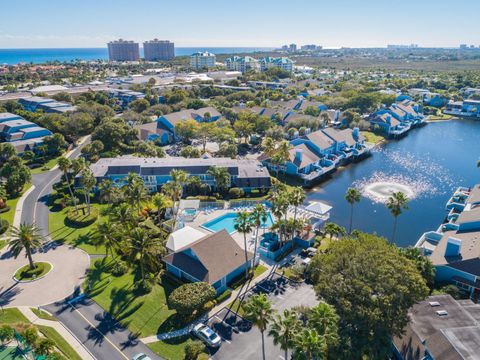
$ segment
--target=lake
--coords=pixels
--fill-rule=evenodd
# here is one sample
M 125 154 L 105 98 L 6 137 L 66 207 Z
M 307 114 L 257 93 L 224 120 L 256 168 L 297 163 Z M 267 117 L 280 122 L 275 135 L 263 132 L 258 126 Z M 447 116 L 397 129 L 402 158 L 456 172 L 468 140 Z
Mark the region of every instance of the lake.
M 396 240 L 396 244 L 401 247 L 414 245 L 423 232 L 436 229 L 446 216 L 445 205 L 455 188 L 459 186 L 470 186 L 480 181 L 480 170 L 475 165 L 480 156 L 480 120 L 456 120 L 430 123 L 423 127 L 412 130 L 405 138 L 387 143 L 372 151 L 372 156 L 358 163 L 349 165 L 343 169 L 338 171 L 328 180 L 315 187 L 308 193 L 307 200 L 320 200 L 333 206 L 331 213 L 331 221 L 347 227 L 349 223 L 350 206 L 344 199 L 346 190 L 352 186 L 360 189 L 363 195 L 360 203 L 355 205 L 353 227 L 367 232 L 373 232 L 391 239 L 393 226 L 393 217 L 382 202 L 369 192 L 370 187 L 379 182 L 385 182 L 403 185 L 411 191 L 409 209 L 399 216 Z

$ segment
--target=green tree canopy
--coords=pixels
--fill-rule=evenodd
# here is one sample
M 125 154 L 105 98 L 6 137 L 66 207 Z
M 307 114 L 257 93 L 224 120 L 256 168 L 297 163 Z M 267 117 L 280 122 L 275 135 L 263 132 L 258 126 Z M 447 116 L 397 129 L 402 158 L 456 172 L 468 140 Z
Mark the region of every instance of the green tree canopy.
M 408 321 L 407 311 L 414 304 L 427 296 L 428 290 L 424 280 L 413 262 L 398 253 L 398 249 L 383 238 L 368 234 L 359 233 L 357 239 L 347 238 L 332 242 L 327 253 L 315 255 L 309 267 L 309 274 L 314 283 L 317 295 L 333 306 L 340 318 L 339 324 L 342 348 L 344 358 L 358 357 L 364 355 L 374 358 L 380 358 L 389 352 L 390 337 L 401 334 Z
M 216 295 L 216 291 L 210 284 L 203 282 L 198 282 L 196 283 L 189 283 L 182 285 L 174 290 L 170 295 L 168 299 L 170 307 L 176 310 L 179 314 L 190 315 L 199 310 L 209 301 L 213 300 Z

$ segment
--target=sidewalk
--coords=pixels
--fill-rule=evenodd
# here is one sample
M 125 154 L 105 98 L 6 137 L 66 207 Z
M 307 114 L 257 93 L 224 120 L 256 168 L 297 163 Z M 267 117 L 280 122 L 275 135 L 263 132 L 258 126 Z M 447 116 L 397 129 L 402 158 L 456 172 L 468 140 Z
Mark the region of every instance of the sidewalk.
M 250 281 L 246 283 L 248 287 L 241 286 L 236 290 L 232 291 L 232 293 L 230 297 L 210 310 L 206 318 L 209 318 L 215 314 L 216 314 L 234 299 L 238 296 L 244 294 L 258 283 L 264 280 L 269 276 L 275 271 L 275 267 L 270 266 L 267 264 L 261 264 L 267 266 L 267 271 Z M 195 321 L 191 324 L 183 329 L 176 331 L 172 333 L 167 333 L 159 334 L 147 337 L 140 339 L 144 344 L 147 344 L 159 341 L 168 338 L 184 335 L 184 330 L 192 327 L 192 325 L 197 323 L 206 317 L 204 314 L 199 320 Z
M 77 353 L 82 359 L 87 360 L 96 360 L 77 338 L 70 333 L 60 322 L 56 321 L 41 319 L 34 314 L 29 307 L 23 307 L 17 307 L 27 319 L 32 323 L 36 325 L 48 326 L 55 329 L 68 343 Z

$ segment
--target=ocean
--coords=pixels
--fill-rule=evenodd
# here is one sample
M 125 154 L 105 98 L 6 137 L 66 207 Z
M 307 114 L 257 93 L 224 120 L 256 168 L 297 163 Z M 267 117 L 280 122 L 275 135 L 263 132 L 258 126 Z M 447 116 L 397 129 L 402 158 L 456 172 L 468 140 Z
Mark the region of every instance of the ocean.
M 6 64 L 13 65 L 21 62 L 28 63 L 42 63 L 54 61 L 65 62 L 70 62 L 80 60 L 92 61 L 93 60 L 108 60 L 108 52 L 107 48 L 50 48 L 39 49 L 0 49 L 0 64 Z M 254 53 L 260 51 L 268 51 L 274 48 L 233 47 L 176 47 L 175 52 L 176 56 L 186 56 L 199 51 L 207 51 L 216 54 Z M 143 57 L 143 50 L 141 47 L 139 56 Z

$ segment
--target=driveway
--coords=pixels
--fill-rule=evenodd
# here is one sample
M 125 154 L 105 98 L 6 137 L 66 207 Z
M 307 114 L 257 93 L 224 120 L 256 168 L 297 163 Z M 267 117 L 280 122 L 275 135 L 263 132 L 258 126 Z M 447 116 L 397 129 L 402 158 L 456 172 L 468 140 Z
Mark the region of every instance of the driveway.
M 156 355 L 127 329 L 117 322 L 109 313 L 105 311 L 96 303 L 92 300 L 87 298 L 80 299 L 79 301 L 71 302 L 72 298 L 41 307 L 51 313 L 58 319 L 84 344 L 97 360 L 109 360 L 113 359 L 128 360 L 138 353 L 145 353 L 153 360 L 162 360 Z
M 52 264 L 52 269 L 45 277 L 33 282 L 23 283 L 18 283 L 12 278 L 17 269 L 29 263 L 22 252 L 15 260 L 9 251 L 2 254 L 0 258 L 0 305 L 5 306 L 29 306 L 34 307 L 47 304 L 63 299 L 68 296 L 78 287 L 79 287 L 85 278 L 86 272 L 90 265 L 90 259 L 87 253 L 82 250 L 63 245 L 59 246 L 53 242 L 48 242 L 41 250 L 36 252 L 33 256 L 34 261 L 44 261 Z
M 262 359 L 262 349 L 261 334 L 258 329 L 229 309 L 225 308 L 210 318 L 208 324 L 221 336 L 223 341 L 220 349 L 211 349 L 211 358 L 216 360 L 239 359 L 246 359 L 253 360 Z M 266 293 L 272 302 L 274 308 L 280 312 L 286 309 L 301 305 L 312 306 L 316 305 L 318 301 L 311 285 L 300 283 L 295 283 L 275 274 L 261 282 L 249 291 L 245 296 L 247 298 L 253 294 L 260 293 Z M 273 344 L 273 339 L 265 333 L 265 340 L 266 358 L 274 360 L 280 359 L 284 360 L 284 351 Z

